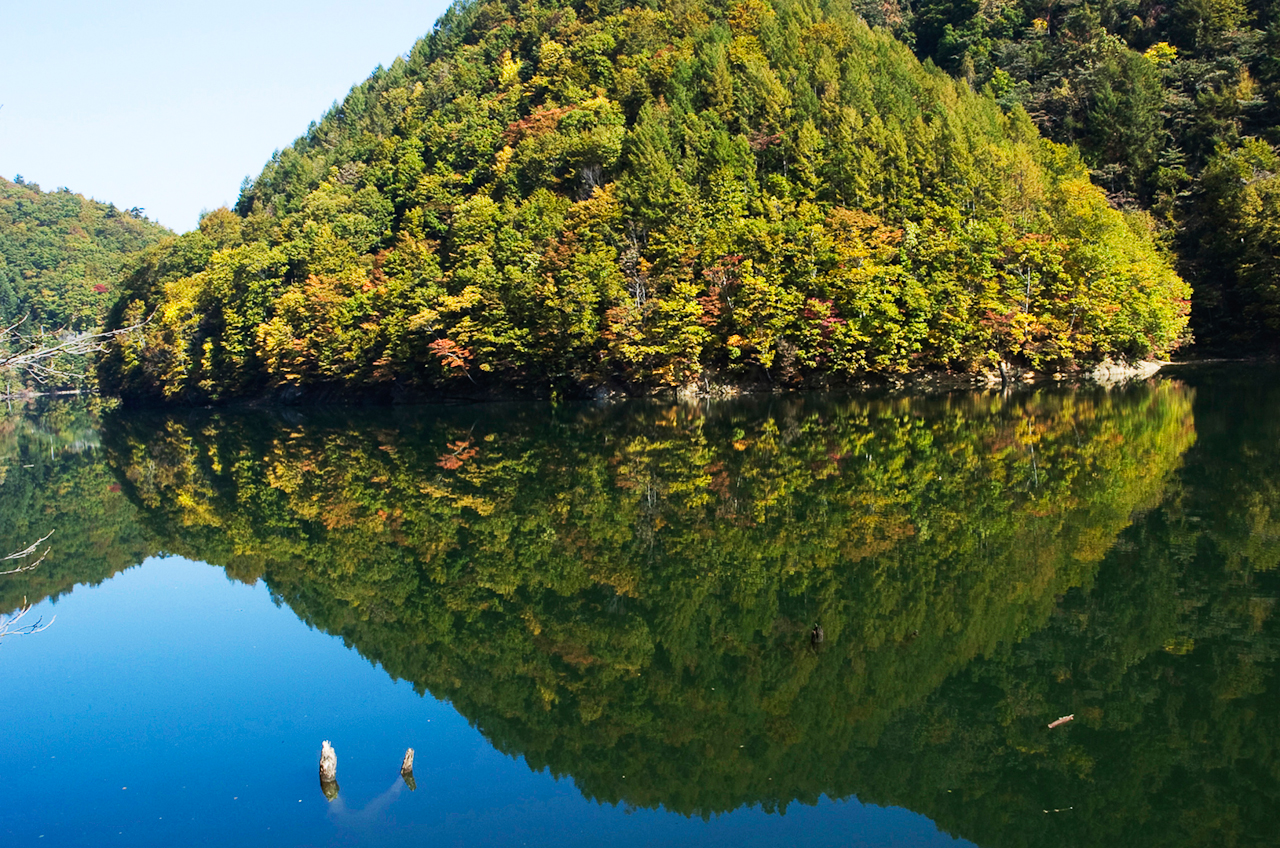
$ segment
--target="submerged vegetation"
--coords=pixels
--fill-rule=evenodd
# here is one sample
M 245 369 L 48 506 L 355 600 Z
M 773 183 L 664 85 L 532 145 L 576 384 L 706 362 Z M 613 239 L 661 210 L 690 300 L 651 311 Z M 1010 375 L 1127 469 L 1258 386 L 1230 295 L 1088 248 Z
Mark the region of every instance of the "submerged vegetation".
M 151 251 L 125 284 L 113 320 L 120 326 L 156 313 L 143 335 L 118 345 L 101 369 L 104 386 L 123 395 L 204 401 L 315 387 L 343 390 L 497 384 L 554 388 L 681 385 L 709 375 L 794 385 L 922 369 L 984 370 L 1006 360 L 1049 370 L 1112 356 L 1138 357 L 1167 352 L 1185 340 L 1189 291 L 1156 244 L 1154 221 L 1143 213 L 1114 211 L 1075 150 L 1044 141 L 1022 108 L 1008 109 L 915 57 L 886 31 L 870 29 L 851 5 L 811 0 L 646 3 L 487 0 L 457 4 L 402 58 L 379 70 L 243 187 L 236 209 L 211 212 L 196 230 Z

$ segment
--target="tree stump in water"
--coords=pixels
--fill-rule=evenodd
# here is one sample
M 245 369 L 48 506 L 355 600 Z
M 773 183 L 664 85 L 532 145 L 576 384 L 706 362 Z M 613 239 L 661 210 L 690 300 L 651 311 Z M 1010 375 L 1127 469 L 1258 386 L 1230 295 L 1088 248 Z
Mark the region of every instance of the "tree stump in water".
M 405 783 L 411 791 L 416 790 L 416 783 L 413 773 L 414 749 L 408 748 L 402 762 L 401 771 L 401 776 Z
M 323 740 L 319 769 L 320 782 L 322 790 L 327 800 L 332 801 L 339 795 L 339 789 L 336 777 L 337 762 L 336 753 L 328 740 Z

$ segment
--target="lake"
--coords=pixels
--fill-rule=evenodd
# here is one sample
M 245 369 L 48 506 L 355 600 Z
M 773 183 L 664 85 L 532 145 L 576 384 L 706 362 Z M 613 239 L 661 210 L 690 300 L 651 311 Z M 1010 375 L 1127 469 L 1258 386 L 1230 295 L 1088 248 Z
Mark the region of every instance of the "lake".
M 39 633 L 0 637 L 0 836 L 6 844 L 74 846 L 622 845 L 1109 846 L 1272 845 L 1280 825 L 1280 637 L 1275 614 L 1280 556 L 1280 370 L 1265 366 L 1179 366 L 1144 384 L 904 397 L 790 395 L 701 403 L 514 404 L 154 413 L 46 401 L 0 417 L 0 542 L 17 552 L 49 533 L 47 557 L 33 570 L 0 576 L 0 613 L 34 605 L 21 624 L 53 622 Z M 337 786 L 323 792 L 317 771 L 322 740 L 337 749 Z M 411 786 L 399 771 L 407 747 L 416 750 Z

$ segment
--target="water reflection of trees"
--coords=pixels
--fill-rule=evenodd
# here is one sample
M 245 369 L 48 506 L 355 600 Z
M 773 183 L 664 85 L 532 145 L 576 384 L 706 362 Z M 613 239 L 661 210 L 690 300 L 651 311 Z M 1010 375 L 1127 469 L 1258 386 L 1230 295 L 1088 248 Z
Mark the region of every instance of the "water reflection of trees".
M 538 408 L 449 412 L 400 411 L 369 426 L 225 417 L 122 426 L 108 441 L 112 457 L 166 549 L 220 564 L 244 580 L 260 577 L 304 618 L 346 640 L 395 675 L 454 702 L 499 748 L 571 776 L 592 797 L 705 814 L 756 802 L 773 809 L 797 800 L 874 791 L 864 780 L 884 735 L 972 661 L 1045 626 L 1061 594 L 1092 581 L 1099 562 L 1135 512 L 1155 506 L 1193 436 L 1188 391 L 1167 383 L 1133 391 L 880 402 L 800 400 L 710 407 L 577 408 L 546 414 Z M 815 651 L 808 634 L 817 621 L 827 637 Z
M 97 583 L 138 562 L 154 549 L 137 522 L 135 507 L 126 499 L 116 475 L 106 464 L 99 443 L 96 403 L 44 400 L 34 404 L 12 404 L 0 411 L 0 545 L 5 553 L 29 545 L 33 540 L 47 538 L 48 555 L 33 569 L 0 577 L 0 613 L 10 613 L 47 597 L 57 597 L 79 583 Z
M 881 797 L 926 812 L 952 831 L 989 846 L 1210 846 L 1274 844 L 1280 798 L 1280 632 L 1274 612 L 1280 592 L 1280 389 L 1270 374 L 1249 372 L 1240 378 L 1213 372 L 1213 385 L 1200 391 L 1195 410 L 1199 442 L 1160 505 L 1120 535 L 1090 587 L 1069 591 L 1043 629 L 956 674 L 920 706 L 901 715 L 879 742 L 884 753 L 863 776 Z M 1043 716 L 1075 713 L 1069 733 L 1045 732 Z
M 827 794 L 908 806 L 984 846 L 1263 844 L 1271 838 L 1280 787 L 1275 565 L 1280 555 L 1279 390 L 1216 383 L 1196 394 L 1173 382 L 1121 392 L 868 403 L 811 399 L 712 406 L 402 410 L 369 416 L 200 415 L 184 419 L 121 416 L 106 428 L 107 455 L 20 447 L 31 486 L 0 486 L 4 517 L 22 529 L 53 517 L 94 580 L 147 551 L 168 550 L 217 564 L 241 579 L 261 579 L 308 622 L 338 635 L 393 674 L 452 702 L 503 750 L 572 777 L 590 797 L 706 814 L 754 802 L 772 809 Z M 59 592 L 77 573 L 55 548 L 46 581 Z M 124 542 L 115 553 L 88 519 L 101 514 Z M 1050 732 L 1045 723 L 1070 712 L 1077 720 Z M 827 639 L 814 650 L 808 632 L 818 621 Z

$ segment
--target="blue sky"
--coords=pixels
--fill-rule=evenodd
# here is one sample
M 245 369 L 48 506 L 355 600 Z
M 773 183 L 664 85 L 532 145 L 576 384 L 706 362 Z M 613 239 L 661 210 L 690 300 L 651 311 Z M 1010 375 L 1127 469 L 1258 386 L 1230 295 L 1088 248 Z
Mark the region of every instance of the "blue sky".
M 11 180 L 18 174 L 48 190 L 62 186 L 123 208 L 144 207 L 148 216 L 180 232 L 195 227 L 201 211 L 234 202 L 243 177 L 257 174 L 273 151 L 290 143 L 379 64 L 387 65 L 429 30 L 448 4 L 447 0 L 366 0 L 360 3 L 283 0 L 227 0 L 213 5 L 151 0 L 96 4 L 83 0 L 11 0 L 4 4 L 4 45 L 0 60 L 0 174 Z

